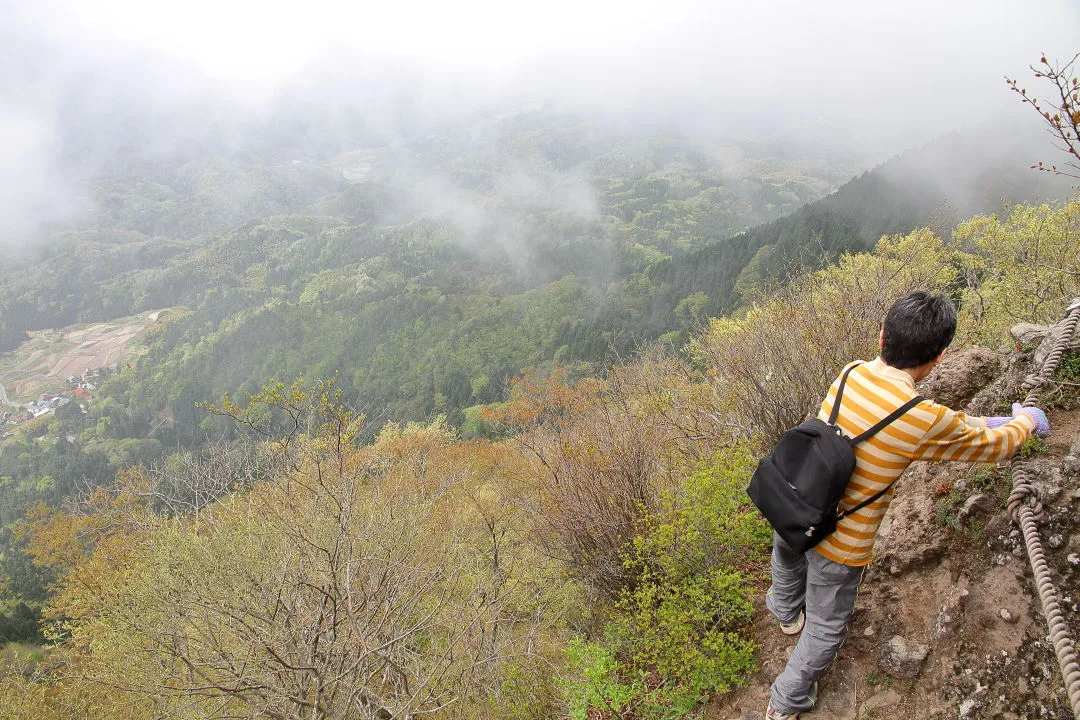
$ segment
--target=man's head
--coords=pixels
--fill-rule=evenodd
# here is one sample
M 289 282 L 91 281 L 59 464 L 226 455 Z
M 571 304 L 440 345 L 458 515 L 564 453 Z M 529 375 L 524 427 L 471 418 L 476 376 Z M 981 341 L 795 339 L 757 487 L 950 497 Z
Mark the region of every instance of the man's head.
M 896 300 L 886 315 L 881 336 L 881 357 L 887 364 L 899 369 L 917 368 L 937 360 L 952 341 L 956 328 L 956 311 L 951 301 L 943 295 L 916 290 Z

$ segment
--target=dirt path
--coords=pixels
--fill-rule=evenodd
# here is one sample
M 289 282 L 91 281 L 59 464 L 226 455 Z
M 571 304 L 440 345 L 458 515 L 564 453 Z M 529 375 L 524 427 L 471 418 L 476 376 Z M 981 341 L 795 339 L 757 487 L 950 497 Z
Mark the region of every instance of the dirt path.
M 0 405 L 6 405 L 17 408 L 22 406 L 17 404 L 10 401 L 5 390 L 4 385 L 0 382 Z

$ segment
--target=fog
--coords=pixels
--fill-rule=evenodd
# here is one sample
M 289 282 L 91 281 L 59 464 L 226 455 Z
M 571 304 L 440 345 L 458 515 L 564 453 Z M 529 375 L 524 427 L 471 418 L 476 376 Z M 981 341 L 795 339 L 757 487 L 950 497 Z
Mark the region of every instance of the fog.
M 146 1 L 0 0 L 0 175 L 0 245 L 31 237 L 44 225 L 62 223 L 87 210 L 79 181 L 134 155 L 215 151 L 273 131 L 278 140 L 319 144 L 339 152 L 444 128 L 456 121 L 513 112 L 537 102 L 632 122 L 674 122 L 688 132 L 742 139 L 786 139 L 862 153 L 868 165 L 959 127 L 1038 120 L 1008 92 L 1003 75 L 1028 80 L 1038 56 L 1072 57 L 1080 28 L 1080 6 L 1068 0 L 1031 4 L 1016 1 L 869 3 L 852 0 L 814 4 L 789 0 L 756 3 L 567 1 L 521 4 L 489 1 L 361 3 L 230 0 Z M 454 190 L 426 180 L 419 194 L 452 206 Z M 538 181 L 525 174 L 509 181 L 506 191 Z M 570 201 L 589 213 L 589 202 L 574 190 Z

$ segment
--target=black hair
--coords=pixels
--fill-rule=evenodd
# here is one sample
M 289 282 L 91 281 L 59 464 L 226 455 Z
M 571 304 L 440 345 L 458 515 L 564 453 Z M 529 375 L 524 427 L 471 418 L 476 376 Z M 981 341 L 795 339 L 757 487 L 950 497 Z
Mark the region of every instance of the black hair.
M 882 358 L 888 365 L 901 369 L 914 368 L 934 360 L 951 344 L 956 328 L 956 311 L 951 301 L 943 295 L 917 290 L 911 292 L 896 300 L 886 315 L 883 328 Z

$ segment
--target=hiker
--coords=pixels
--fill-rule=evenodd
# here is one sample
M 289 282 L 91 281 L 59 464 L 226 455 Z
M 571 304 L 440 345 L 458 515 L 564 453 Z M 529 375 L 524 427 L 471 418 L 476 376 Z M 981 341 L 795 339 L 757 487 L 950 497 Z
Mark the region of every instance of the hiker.
M 971 462 L 999 462 L 1010 456 L 1033 432 L 1044 437 L 1050 430 L 1044 411 L 1014 404 L 1012 417 L 972 417 L 924 399 L 873 436 L 855 445 L 855 467 L 838 507 L 846 511 L 885 491 L 877 500 L 841 518 L 834 531 L 805 553 L 796 552 L 774 532 L 771 585 L 765 603 L 786 635 L 802 633 L 785 669 L 772 684 L 765 720 L 794 720 L 816 703 L 817 679 L 836 655 L 846 635 L 864 568 L 871 562 L 874 540 L 894 494 L 891 485 L 914 460 L 941 460 Z M 927 376 L 944 357 L 956 330 L 956 310 L 945 296 L 915 290 L 897 300 L 888 311 L 879 338 L 880 356 L 871 362 L 850 364 L 835 423 L 849 439 L 862 433 L 916 396 L 915 384 Z M 831 415 L 843 374 L 831 386 L 817 416 L 826 421 Z

